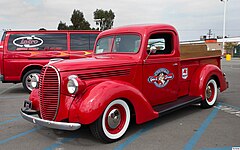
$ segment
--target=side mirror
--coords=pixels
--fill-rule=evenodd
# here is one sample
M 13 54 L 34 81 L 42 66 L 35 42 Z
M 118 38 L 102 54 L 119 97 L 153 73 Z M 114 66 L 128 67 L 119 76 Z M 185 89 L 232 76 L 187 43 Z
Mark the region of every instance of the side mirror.
M 151 54 L 155 54 L 157 50 L 157 49 L 153 44 L 150 48 L 149 56 Z
M 151 54 L 155 54 L 157 50 L 157 48 L 153 45 L 151 45 L 150 49 L 148 50 L 150 50 L 145 60 L 144 61 L 145 63 L 146 61 Z

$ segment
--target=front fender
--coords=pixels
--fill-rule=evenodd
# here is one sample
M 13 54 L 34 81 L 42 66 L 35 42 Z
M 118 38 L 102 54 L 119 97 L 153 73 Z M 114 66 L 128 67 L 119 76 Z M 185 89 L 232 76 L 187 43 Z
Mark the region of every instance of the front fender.
M 32 103 L 32 109 L 38 111 L 40 110 L 39 105 L 39 98 L 40 100 L 39 96 L 38 91 L 39 93 L 39 89 L 33 89 L 29 97 L 29 99 Z
M 76 122 L 76 121 L 82 124 L 90 124 L 94 122 L 95 120 L 99 118 L 107 106 L 110 102 L 116 99 L 123 99 L 132 104 L 132 107 L 133 105 L 136 116 L 136 123 L 140 124 L 141 123 L 151 120 L 158 117 L 158 113 L 154 111 L 152 107 L 139 90 L 134 87 L 130 84 L 126 82 L 118 81 L 106 81 L 98 84 L 87 89 L 87 90 L 83 95 L 76 97 L 72 104 L 70 111 L 69 118 L 70 122 Z
M 213 78 L 218 81 L 216 81 L 219 87 L 221 92 L 228 88 L 227 83 L 224 76 L 223 75 L 222 71 L 215 65 L 207 64 L 208 65 L 204 65 L 198 68 L 196 72 L 194 74 L 191 81 L 190 87 L 189 91 L 190 89 L 189 95 L 192 96 L 201 96 L 204 100 L 205 94 L 205 87 L 207 83 L 210 78 Z

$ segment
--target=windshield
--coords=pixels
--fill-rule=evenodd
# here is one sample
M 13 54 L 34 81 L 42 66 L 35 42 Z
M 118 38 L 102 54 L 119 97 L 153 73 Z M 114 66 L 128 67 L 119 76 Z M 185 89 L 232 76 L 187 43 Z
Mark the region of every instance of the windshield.
M 102 38 L 98 40 L 95 53 L 97 54 L 104 53 L 137 53 L 139 49 L 140 45 L 140 36 L 131 34 L 124 34 L 122 35 L 110 36 Z

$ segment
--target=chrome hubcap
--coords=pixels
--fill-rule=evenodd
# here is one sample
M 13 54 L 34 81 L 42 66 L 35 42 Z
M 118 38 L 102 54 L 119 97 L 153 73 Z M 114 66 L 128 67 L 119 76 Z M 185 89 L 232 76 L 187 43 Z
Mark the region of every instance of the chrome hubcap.
M 212 93 L 211 87 L 209 86 L 207 86 L 206 91 L 206 98 L 209 99 L 211 97 Z
M 114 109 L 112 110 L 111 110 L 108 116 L 108 124 L 111 129 L 114 129 L 120 124 L 121 120 L 121 115 L 119 110 L 118 109 Z
M 32 80 L 35 75 L 40 75 L 37 73 L 31 73 L 33 74 L 29 74 L 26 78 L 26 87 L 30 90 L 32 91 L 33 89 L 32 84 Z

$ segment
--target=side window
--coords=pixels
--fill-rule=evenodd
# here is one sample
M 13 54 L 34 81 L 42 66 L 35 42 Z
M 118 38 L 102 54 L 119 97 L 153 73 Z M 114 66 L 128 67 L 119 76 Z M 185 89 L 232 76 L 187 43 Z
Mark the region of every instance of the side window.
M 155 33 L 157 34 L 152 34 L 149 39 L 148 42 L 147 49 L 147 53 L 149 53 L 151 49 L 151 54 L 151 55 L 162 54 L 171 54 L 173 49 L 173 41 L 172 34 L 168 33 Z
M 70 45 L 71 48 L 69 49 L 74 50 L 93 50 L 94 45 L 97 35 L 98 34 L 78 34 L 72 33 L 70 36 L 71 40 Z
M 67 35 L 65 34 L 55 34 L 49 33 L 51 34 L 11 34 L 9 39 L 8 42 L 8 50 L 13 51 L 18 50 L 22 51 L 27 50 L 67 50 Z
M 93 50 L 96 39 L 98 35 L 99 34 L 90 34 L 90 38 L 89 47 L 90 50 Z

